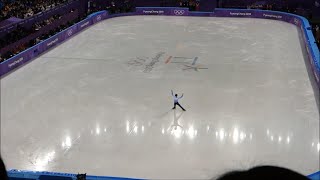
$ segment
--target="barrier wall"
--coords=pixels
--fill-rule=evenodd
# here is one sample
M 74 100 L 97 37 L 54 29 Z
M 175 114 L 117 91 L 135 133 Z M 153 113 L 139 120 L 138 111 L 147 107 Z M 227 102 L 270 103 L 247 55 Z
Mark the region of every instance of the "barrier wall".
M 13 170 L 9 170 L 8 173 L 9 178 L 13 178 L 23 180 L 68 180 L 76 180 L 76 178 L 77 174 L 66 173 L 50 172 L 41 172 L 27 171 Z M 86 178 L 86 180 L 142 180 L 144 179 L 129 178 L 117 177 L 99 176 L 95 176 L 87 175 Z
M 201 16 L 224 17 L 233 17 L 256 18 L 272 19 L 284 21 L 298 26 L 302 32 L 306 50 L 307 50 L 309 61 L 318 86 L 320 87 L 319 77 L 320 69 L 319 50 L 315 43 L 315 39 L 314 38 L 308 22 L 305 18 L 295 15 L 286 13 L 258 10 L 249 10 L 227 9 L 217 9 L 213 12 L 189 12 L 187 8 L 178 8 L 172 7 L 168 8 L 158 7 L 136 7 L 136 13 L 130 13 L 110 15 L 105 11 L 98 12 L 90 15 L 84 20 L 46 40 L 5 61 L 0 64 L 0 73 L 1 77 L 18 68 L 44 52 L 58 45 L 88 27 L 97 23 L 102 20 L 115 17 L 137 15 L 162 15 L 185 16 Z M 8 173 L 15 177 L 18 176 L 26 176 L 26 174 L 37 175 L 42 174 L 49 176 L 55 174 L 48 172 L 34 172 L 13 170 Z M 64 174 L 59 173 L 55 175 L 67 177 L 75 177 L 75 174 Z M 111 177 L 99 177 L 99 179 L 110 178 Z M 98 176 L 92 176 L 93 179 L 98 179 Z

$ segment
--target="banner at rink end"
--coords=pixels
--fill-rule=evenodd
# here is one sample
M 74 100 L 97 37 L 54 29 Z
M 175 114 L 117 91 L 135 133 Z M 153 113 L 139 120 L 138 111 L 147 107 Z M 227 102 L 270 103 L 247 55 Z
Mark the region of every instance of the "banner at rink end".
M 136 14 L 139 15 L 163 15 L 180 16 L 188 16 L 189 14 L 189 9 L 187 8 L 168 7 L 136 7 Z

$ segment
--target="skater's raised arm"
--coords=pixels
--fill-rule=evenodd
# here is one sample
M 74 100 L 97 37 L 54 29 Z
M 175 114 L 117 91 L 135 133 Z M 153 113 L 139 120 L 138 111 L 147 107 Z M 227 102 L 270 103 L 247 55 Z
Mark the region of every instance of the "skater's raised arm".
M 183 93 L 180 98 L 179 96 L 179 100 L 180 99 L 183 97 Z
M 174 96 L 172 89 L 171 92 L 172 96 Z

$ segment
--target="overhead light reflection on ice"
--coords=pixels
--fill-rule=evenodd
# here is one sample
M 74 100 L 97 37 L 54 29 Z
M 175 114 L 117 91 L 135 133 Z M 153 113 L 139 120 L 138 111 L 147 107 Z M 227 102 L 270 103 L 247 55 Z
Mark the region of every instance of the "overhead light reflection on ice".
M 126 132 L 129 133 L 130 131 L 130 122 L 128 121 L 126 121 Z
M 181 128 L 177 128 L 173 130 L 172 131 L 171 133 L 174 137 L 179 138 L 180 138 L 182 134 L 182 129 Z
M 96 134 L 99 135 L 100 133 L 100 128 L 98 126 L 96 129 Z
M 220 129 L 219 134 L 220 140 L 223 141 L 224 139 L 225 134 L 224 129 Z
M 48 163 L 54 159 L 55 151 L 51 151 L 53 152 L 50 152 L 47 154 L 42 158 L 38 158 L 35 163 L 35 165 L 34 163 L 36 171 L 42 171 L 46 170 L 46 165 L 47 167 Z
M 195 137 L 196 133 L 196 132 L 193 127 L 192 125 L 187 131 L 187 133 L 190 139 L 193 139 Z
M 240 135 L 240 140 L 243 141 L 246 135 L 244 134 L 246 133 L 241 132 Z
M 138 132 L 138 127 L 136 125 L 134 128 L 134 133 L 137 134 Z
M 234 144 L 237 144 L 239 140 L 239 132 L 237 128 L 234 128 L 233 135 L 233 140 Z
M 65 147 L 66 148 L 70 148 L 72 144 L 71 141 L 71 137 L 69 136 L 67 136 L 64 143 Z

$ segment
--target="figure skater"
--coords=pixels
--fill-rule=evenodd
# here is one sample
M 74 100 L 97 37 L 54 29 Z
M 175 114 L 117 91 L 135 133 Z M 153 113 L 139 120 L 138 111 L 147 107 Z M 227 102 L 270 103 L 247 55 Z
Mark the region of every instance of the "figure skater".
M 179 96 L 179 99 L 177 94 L 174 95 L 172 90 L 171 89 L 172 96 L 174 100 L 174 107 L 171 109 L 175 109 L 177 104 L 183 111 L 187 111 L 179 104 L 178 100 L 182 98 L 183 97 L 183 93 L 181 96 L 180 98 Z

